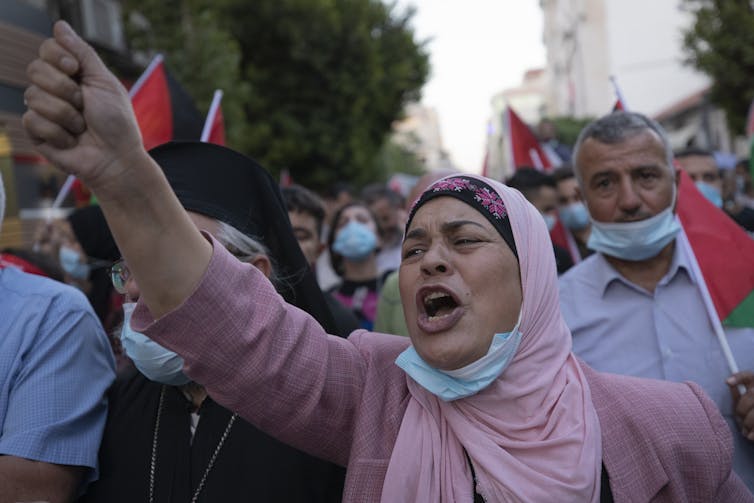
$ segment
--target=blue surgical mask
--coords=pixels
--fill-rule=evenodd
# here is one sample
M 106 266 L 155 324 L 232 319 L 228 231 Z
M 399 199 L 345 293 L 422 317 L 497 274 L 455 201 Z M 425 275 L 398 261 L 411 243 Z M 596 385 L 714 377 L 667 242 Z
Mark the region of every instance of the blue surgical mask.
M 365 225 L 353 220 L 338 231 L 336 238 L 333 244 L 333 250 L 340 255 L 347 259 L 357 261 L 364 260 L 376 249 L 377 239 L 375 233 Z
M 575 202 L 559 208 L 559 217 L 565 227 L 570 230 L 577 231 L 584 229 L 589 225 L 590 217 L 586 206 L 581 202 Z
M 136 303 L 123 303 L 124 319 L 121 334 L 121 342 L 126 353 L 140 372 L 150 380 L 169 385 L 178 386 L 189 383 L 190 379 L 182 372 L 183 359 L 175 353 L 163 347 L 142 334 L 131 329 L 130 324 L 131 319 Z
M 719 188 L 703 181 L 697 181 L 695 185 L 702 194 L 714 205 L 718 208 L 722 208 L 723 202 L 721 192 Z
M 433 368 L 422 359 L 412 346 L 400 354 L 396 360 L 396 364 L 425 389 L 442 400 L 447 402 L 474 395 L 487 387 L 500 376 L 510 363 L 515 355 L 521 340 L 522 335 L 519 329 L 520 318 L 510 332 L 494 334 L 488 353 L 478 360 L 462 368 L 450 371 L 445 371 Z
M 554 227 L 556 223 L 556 218 L 552 215 L 548 213 L 542 213 L 542 216 L 544 220 L 547 227 L 548 233 L 550 230 L 551 232 Z
M 644 220 L 631 222 L 609 223 L 599 222 L 592 219 L 592 226 L 590 236 L 587 244 L 589 248 L 607 255 L 630 261 L 641 261 L 658 255 L 662 249 L 674 239 L 681 228 L 672 211 L 675 199 L 675 187 L 673 201 L 666 209 L 654 216 Z
M 88 278 L 90 272 L 90 268 L 89 264 L 82 260 L 81 255 L 73 249 L 66 246 L 61 246 L 59 250 L 59 261 L 64 271 L 74 278 L 79 280 L 83 280 Z

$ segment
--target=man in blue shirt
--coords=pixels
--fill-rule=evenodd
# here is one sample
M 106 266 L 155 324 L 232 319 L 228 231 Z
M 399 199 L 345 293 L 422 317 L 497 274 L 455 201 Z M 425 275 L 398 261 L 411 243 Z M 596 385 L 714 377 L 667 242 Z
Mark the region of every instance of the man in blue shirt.
M 97 455 L 106 416 L 105 392 L 115 377 L 113 355 L 103 329 L 84 295 L 76 289 L 49 279 L 24 273 L 12 267 L 0 268 L 0 503 L 23 501 L 67 502 L 71 500 L 85 483 L 96 478 Z M 5 196 L 0 178 L 0 225 L 3 217 Z
M 573 268 L 560 279 L 560 297 L 563 315 L 573 335 L 573 351 L 597 370 L 665 380 L 698 382 L 716 403 L 731 428 L 734 439 L 734 469 L 750 489 L 754 489 L 754 376 L 749 370 L 754 369 L 754 329 L 726 329 L 728 341 L 740 369 L 746 370 L 734 376 L 733 383 L 743 383 L 748 389 L 742 398 L 727 381 L 730 373 L 706 310 L 685 248 L 675 241 L 681 227 L 674 215 L 677 190 L 670 146 L 660 126 L 640 114 L 617 112 L 591 123 L 581 133 L 574 152 L 574 166 L 580 189 L 589 210 L 592 226 L 588 246 L 597 252 Z

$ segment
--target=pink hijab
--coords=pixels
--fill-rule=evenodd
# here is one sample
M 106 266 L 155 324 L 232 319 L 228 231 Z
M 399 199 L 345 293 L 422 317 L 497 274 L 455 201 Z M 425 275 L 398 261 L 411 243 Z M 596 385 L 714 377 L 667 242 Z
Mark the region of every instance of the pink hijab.
M 443 402 L 407 376 L 410 399 L 390 460 L 381 498 L 382 503 L 417 502 L 471 502 L 473 498 L 473 479 L 465 452 L 472 461 L 477 479 L 476 490 L 487 502 L 597 502 L 600 494 L 601 440 L 600 427 L 585 378 L 571 351 L 571 335 L 560 313 L 556 271 L 551 242 L 541 215 L 519 192 L 487 178 L 470 175 L 463 177 L 483 181 L 499 193 L 507 210 L 519 257 L 523 297 L 520 328 L 522 339 L 515 357 L 500 377 L 478 394 L 451 402 Z

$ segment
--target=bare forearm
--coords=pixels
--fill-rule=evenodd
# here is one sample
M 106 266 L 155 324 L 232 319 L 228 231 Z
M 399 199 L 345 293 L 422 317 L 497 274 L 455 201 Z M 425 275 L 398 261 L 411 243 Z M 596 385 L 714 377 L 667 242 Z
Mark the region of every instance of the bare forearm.
M 86 469 L 82 467 L 59 465 L 29 460 L 13 456 L 0 456 L 0 503 L 15 503 L 21 501 L 42 501 L 52 503 L 60 503 L 72 501 Z
M 131 176 L 125 177 L 115 186 L 102 187 L 96 194 L 117 243 L 140 287 L 141 295 L 154 317 L 158 318 L 181 304 L 193 291 L 207 268 L 211 255 L 211 245 L 202 237 L 181 206 L 159 168 L 147 153 L 142 150 L 129 157 L 115 161 L 132 164 Z M 144 165 L 139 169 L 134 169 L 133 162 Z

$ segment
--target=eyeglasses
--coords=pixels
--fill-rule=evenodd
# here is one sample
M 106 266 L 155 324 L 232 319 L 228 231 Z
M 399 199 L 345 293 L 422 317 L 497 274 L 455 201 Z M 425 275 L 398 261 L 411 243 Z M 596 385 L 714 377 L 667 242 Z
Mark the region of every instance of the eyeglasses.
M 131 276 L 130 271 L 127 266 L 124 259 L 121 259 L 110 267 L 110 279 L 116 291 L 121 294 L 126 294 L 126 284 Z

